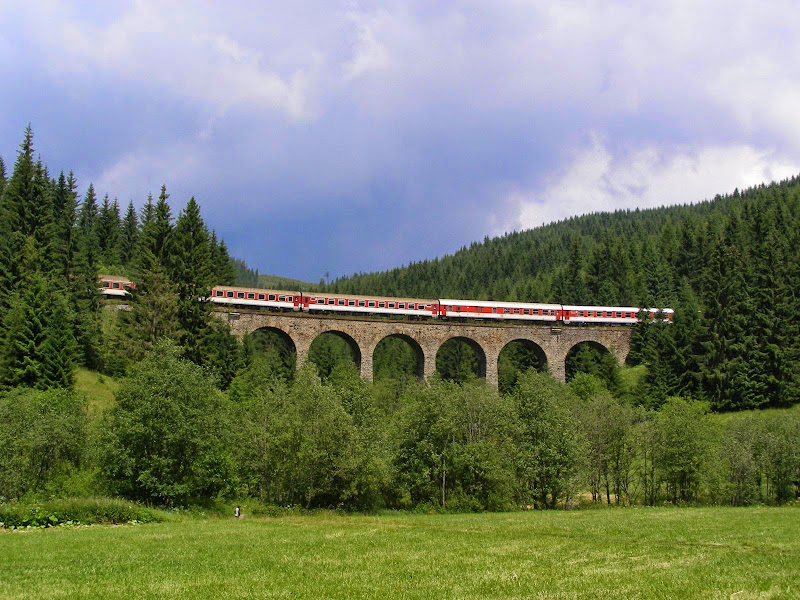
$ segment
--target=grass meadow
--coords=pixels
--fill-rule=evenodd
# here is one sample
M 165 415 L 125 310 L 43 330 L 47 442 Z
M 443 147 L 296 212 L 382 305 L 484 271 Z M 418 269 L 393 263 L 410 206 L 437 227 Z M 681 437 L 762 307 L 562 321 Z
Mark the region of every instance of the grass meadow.
M 645 508 L 451 515 L 383 514 L 375 516 L 345 515 L 323 512 L 307 515 L 234 519 L 175 517 L 171 522 L 121 526 L 93 526 L 0 532 L 0 597 L 5 599 L 68 598 L 477 598 L 800 598 L 800 507 L 754 508 Z

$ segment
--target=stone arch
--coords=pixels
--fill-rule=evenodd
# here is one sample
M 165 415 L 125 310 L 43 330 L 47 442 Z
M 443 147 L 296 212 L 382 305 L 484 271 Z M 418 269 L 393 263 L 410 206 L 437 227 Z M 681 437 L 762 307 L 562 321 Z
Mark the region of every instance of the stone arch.
M 581 346 L 585 345 L 598 351 L 599 351 L 601 357 L 604 355 L 608 355 L 613 357 L 615 361 L 619 364 L 618 358 L 615 352 L 605 344 L 595 339 L 581 339 L 574 342 L 568 349 L 564 357 L 565 367 L 565 381 L 568 376 L 567 367 L 571 356 L 578 351 Z
M 423 379 L 425 370 L 425 361 L 423 349 L 418 341 L 409 335 L 401 333 L 391 333 L 378 340 L 372 351 L 372 371 L 370 374 L 371 378 L 374 378 L 374 371 L 375 365 L 374 354 L 381 342 L 390 338 L 399 339 L 405 342 L 411 349 L 416 359 L 415 374 L 418 379 Z
M 435 360 L 438 369 L 438 363 L 439 355 L 443 346 L 452 340 L 457 340 L 463 342 L 472 349 L 477 360 L 477 376 L 480 378 L 487 378 L 487 353 L 479 342 L 469 337 L 456 335 L 443 340 L 439 345 L 437 349 Z
M 297 344 L 290 334 L 286 331 L 278 327 L 270 326 L 262 326 L 251 331 L 247 335 L 253 337 L 253 342 L 258 350 L 266 351 L 271 347 L 275 348 L 284 365 L 292 369 L 296 367 L 298 359 L 298 351 Z
M 503 345 L 498 353 L 498 361 L 501 354 L 513 343 L 519 343 L 525 347 L 533 353 L 538 362 L 540 371 L 546 370 L 548 366 L 548 358 L 546 353 L 540 344 L 533 340 L 525 338 L 516 338 L 510 340 Z
M 350 334 L 338 329 L 325 329 L 317 332 L 309 342 L 308 349 L 309 355 L 315 341 L 325 334 L 330 334 L 339 338 L 345 342 L 349 348 L 357 370 L 361 373 L 362 367 L 362 353 L 358 342 Z

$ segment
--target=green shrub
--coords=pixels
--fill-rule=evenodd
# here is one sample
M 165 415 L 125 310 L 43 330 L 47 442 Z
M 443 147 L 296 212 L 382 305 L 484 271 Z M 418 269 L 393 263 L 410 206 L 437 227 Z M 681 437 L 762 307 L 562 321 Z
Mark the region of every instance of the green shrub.
M 0 527 L 10 528 L 33 527 L 49 527 L 65 524 L 113 524 L 158 522 L 164 520 L 158 512 L 140 505 L 118 499 L 104 498 L 69 498 L 39 503 L 22 503 L 14 502 L 0 505 Z

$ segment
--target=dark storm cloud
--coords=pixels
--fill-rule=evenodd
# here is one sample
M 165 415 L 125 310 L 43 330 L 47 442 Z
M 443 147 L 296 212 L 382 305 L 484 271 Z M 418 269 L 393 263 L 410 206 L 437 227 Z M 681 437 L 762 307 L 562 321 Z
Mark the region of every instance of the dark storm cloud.
M 37 148 L 51 169 L 75 169 L 83 186 L 93 180 L 99 191 L 139 205 L 165 182 L 177 211 L 192 194 L 200 201 L 205 219 L 228 241 L 233 253 L 261 271 L 308 279 L 386 268 L 450 252 L 485 236 L 587 211 L 688 201 L 797 171 L 800 160 L 800 46 L 787 24 L 794 18 L 792 2 L 762 8 L 726 2 L 624 5 L 604 3 L 368 2 L 191 4 L 139 0 L 128 4 L 43 2 L 11 7 L 0 4 L 0 76 L 6 84 L 0 103 L 0 151 L 9 165 L 27 122 L 34 126 Z

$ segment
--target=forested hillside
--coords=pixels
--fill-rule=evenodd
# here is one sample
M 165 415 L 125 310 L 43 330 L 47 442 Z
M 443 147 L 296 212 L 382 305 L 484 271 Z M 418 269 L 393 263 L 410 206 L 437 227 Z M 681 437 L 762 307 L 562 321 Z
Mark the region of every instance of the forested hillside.
M 41 160 L 34 160 L 33 131 L 27 129 L 10 176 L 0 162 L 0 340 L 0 388 L 33 387 L 40 389 L 72 388 L 75 365 L 114 374 L 124 373 L 127 365 L 138 360 L 160 337 L 171 337 L 180 343 L 188 357 L 225 377 L 224 371 L 235 368 L 225 351 L 236 352 L 235 344 L 223 324 L 211 318 L 209 303 L 196 302 L 216 283 L 234 283 L 235 271 L 224 242 L 205 226 L 193 197 L 174 220 L 164 185 L 157 200 L 149 197 L 138 215 L 131 201 L 122 216 L 118 202 L 107 195 L 100 202 L 91 183 L 82 199 L 77 198 L 77 182 L 72 172 L 52 177 Z M 128 310 L 115 317 L 102 309 L 97 274 L 129 275 L 137 284 Z
M 775 184 L 764 185 L 697 204 L 655 209 L 586 215 L 528 231 L 512 233 L 463 248 L 456 254 L 383 272 L 338 279 L 328 287 L 337 292 L 468 298 L 573 304 L 675 307 L 674 327 L 642 326 L 637 333 L 635 349 L 630 359 L 633 364 L 648 363 L 647 394 L 658 403 L 672 394 L 710 400 L 718 411 L 797 403 L 800 339 L 800 179 L 795 178 Z
M 35 155 L 31 129 L 27 129 L 10 175 L 0 161 L 0 459 L 0 509 L 10 500 L 110 494 L 166 507 L 247 497 L 275 505 L 358 509 L 433 507 L 462 510 L 565 506 L 579 500 L 620 504 L 788 502 L 797 497 L 800 468 L 800 413 L 798 409 L 709 416 L 709 404 L 719 410 L 789 404 L 797 402 L 798 328 L 797 181 L 760 188 L 695 207 L 588 217 L 483 243 L 451 257 L 387 273 L 336 282 L 332 287 L 368 292 L 481 297 L 481 284 L 495 297 L 675 306 L 675 323 L 644 323 L 635 332 L 634 368 L 625 368 L 583 346 L 568 359 L 569 385 L 530 369 L 543 367 L 527 347 L 514 341 L 499 356 L 500 392 L 474 378 L 475 355 L 456 339 L 443 344 L 436 358 L 437 375 L 422 383 L 416 380 L 416 355 L 402 339 L 386 338 L 373 355 L 374 383 L 360 379 L 351 348 L 329 331 L 312 343 L 305 367 L 296 371 L 294 349 L 275 332 L 259 330 L 239 342 L 206 301 L 211 286 L 259 276 L 239 261 L 231 260 L 224 244 L 204 222 L 194 198 L 173 218 L 166 186 L 137 213 L 130 203 L 123 217 L 115 199 L 98 199 L 91 183 L 80 200 L 73 174 L 53 176 Z M 91 402 L 75 386 L 76 365 L 91 369 L 93 378 L 121 377 L 112 398 Z M 102 271 L 130 276 L 137 286 L 122 308 L 100 297 L 97 282 Z

